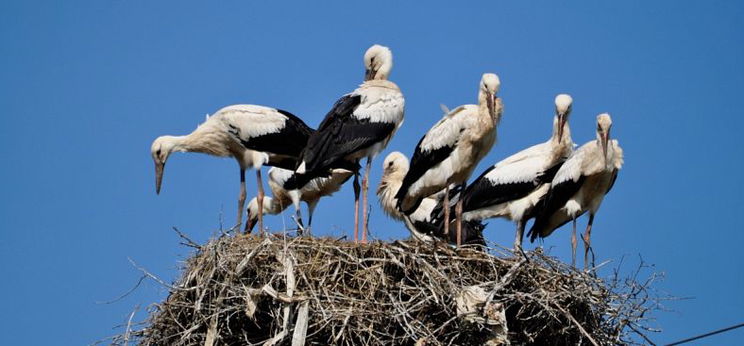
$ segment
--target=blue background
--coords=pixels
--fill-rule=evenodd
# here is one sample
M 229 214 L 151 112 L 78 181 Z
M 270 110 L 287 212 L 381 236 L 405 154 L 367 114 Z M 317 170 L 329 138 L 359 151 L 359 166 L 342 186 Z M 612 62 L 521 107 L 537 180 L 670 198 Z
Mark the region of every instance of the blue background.
M 656 314 L 663 332 L 651 336 L 656 342 L 668 342 L 744 321 L 741 217 L 743 213 L 741 92 L 744 81 L 743 4 L 735 1 L 533 2 L 426 2 L 377 1 L 354 4 L 340 1 L 287 4 L 239 1 L 98 1 L 4 1 L 0 3 L 0 156 L 3 162 L 0 171 L 0 344 L 86 344 L 117 333 L 136 304 L 145 307 L 166 297 L 167 291 L 149 280 L 131 295 L 114 304 L 96 304 L 117 297 L 134 285 L 141 274 L 128 263 L 128 257 L 168 281 L 176 279 L 181 261 L 189 254 L 170 227 L 175 225 L 201 243 L 218 233 L 221 217 L 226 225 L 234 222 L 239 170 L 234 161 L 193 154 L 175 154 L 168 162 L 161 196 L 155 195 L 149 146 L 161 134 L 187 134 L 209 114 L 230 103 L 253 103 L 285 108 L 316 126 L 337 97 L 354 89 L 363 80 L 362 54 L 375 42 L 391 47 L 396 61 L 391 77 L 406 95 L 406 121 L 386 151 L 373 163 L 372 190 L 380 179 L 382 157 L 394 149 L 410 155 L 418 139 L 441 115 L 440 102 L 452 107 L 476 101 L 477 84 L 483 71 L 499 73 L 505 109 L 498 142 L 475 173 L 516 151 L 544 140 L 550 135 L 554 95 L 565 91 L 574 97 L 574 110 L 570 122 L 575 143 L 593 140 L 595 115 L 607 111 L 614 116 L 613 134 L 625 149 L 626 167 L 596 218 L 593 241 L 599 260 L 642 257 L 668 276 L 657 288 L 676 296 L 695 298 L 667 304 L 674 311 Z M 352 191 L 349 185 L 334 197 L 322 200 L 316 214 L 314 232 L 338 237 L 352 228 Z M 400 239 L 409 235 L 402 224 L 386 219 L 372 197 L 371 232 L 379 239 Z M 509 246 L 513 240 L 513 224 L 492 220 L 484 235 L 492 241 Z M 558 257 L 569 261 L 569 233 L 565 227 L 542 244 Z M 744 334 L 744 328 L 697 343 L 712 345 L 739 343 Z M 272 229 L 282 229 L 281 216 L 266 219 Z M 249 174 L 249 194 L 255 194 L 254 174 Z M 146 317 L 141 309 L 135 320 Z

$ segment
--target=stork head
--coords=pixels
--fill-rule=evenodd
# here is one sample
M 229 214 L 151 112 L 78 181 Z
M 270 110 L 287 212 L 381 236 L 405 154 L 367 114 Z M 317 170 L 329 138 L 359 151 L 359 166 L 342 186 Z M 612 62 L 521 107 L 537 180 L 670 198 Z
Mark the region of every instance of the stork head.
M 247 219 L 244 231 L 247 233 L 251 232 L 257 222 L 258 218 L 258 214 L 259 212 L 257 198 L 255 197 L 249 201 L 247 209 Z M 267 203 L 265 202 L 266 196 L 263 203 Z
M 409 168 L 409 162 L 405 155 L 400 152 L 396 151 L 387 155 L 383 162 L 383 176 L 388 176 L 395 173 L 406 174 Z
M 567 94 L 558 94 L 555 99 L 555 103 L 556 115 L 559 127 L 558 128 L 558 133 L 559 143 L 562 139 L 565 125 L 567 122 L 572 109 L 572 97 Z
M 609 144 L 610 132 L 612 124 L 612 119 L 608 113 L 602 113 L 597 116 L 597 139 L 602 149 L 605 160 L 607 160 L 608 144 Z
M 393 63 L 392 53 L 388 47 L 375 44 L 368 49 L 364 55 L 365 75 L 365 81 L 374 80 L 383 80 L 387 79 L 391 71 Z
M 169 155 L 178 148 L 179 137 L 173 136 L 160 136 L 152 143 L 151 150 L 151 154 L 155 165 L 156 189 L 156 193 L 159 194 L 161 187 L 164 168 Z
M 485 73 L 482 77 L 480 84 L 480 94 L 485 96 L 488 110 L 489 114 L 494 122 L 497 120 L 496 109 L 496 94 L 498 93 L 500 86 L 500 82 L 499 78 L 496 74 L 490 73 Z

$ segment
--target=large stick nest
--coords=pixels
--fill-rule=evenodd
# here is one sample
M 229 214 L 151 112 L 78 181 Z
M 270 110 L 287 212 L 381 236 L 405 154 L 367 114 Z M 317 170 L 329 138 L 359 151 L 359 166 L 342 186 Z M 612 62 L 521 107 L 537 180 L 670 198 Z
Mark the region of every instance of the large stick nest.
M 599 345 L 648 341 L 643 335 L 647 311 L 656 308 L 646 292 L 649 281 L 642 283 L 615 277 L 606 281 L 576 270 L 537 250 L 528 253 L 529 260 L 502 249 L 477 247 L 464 247 L 456 250 L 448 246 L 411 242 L 375 243 L 363 245 L 325 238 L 291 238 L 280 235 L 256 236 L 222 236 L 201 247 L 185 263 L 182 277 L 171 287 L 168 299 L 152 309 L 150 318 L 143 329 L 132 332 L 127 330 L 126 339 L 134 338 L 142 345 L 299 345 L 303 344 L 384 345 L 479 345 L 534 344 L 545 345 L 592 344 Z

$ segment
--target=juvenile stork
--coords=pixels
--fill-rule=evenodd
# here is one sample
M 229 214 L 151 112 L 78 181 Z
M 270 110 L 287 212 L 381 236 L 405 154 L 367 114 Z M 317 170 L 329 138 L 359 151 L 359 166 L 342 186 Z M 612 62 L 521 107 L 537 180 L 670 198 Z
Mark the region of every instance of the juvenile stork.
M 415 150 L 411 162 L 411 166 L 395 196 L 398 201 L 398 208 L 407 216 L 415 212 L 422 200 L 432 194 L 445 189 L 444 204 L 449 205 L 449 185 L 454 184 L 459 185 L 465 183 L 478 163 L 490 150 L 496 139 L 496 127 L 502 115 L 503 105 L 500 98 L 496 96 L 500 86 L 499 78 L 495 74 L 487 73 L 482 76 L 479 88 L 478 105 L 462 105 L 449 112 L 422 137 Z M 456 205 L 457 245 L 461 244 L 461 226 L 462 198 Z M 449 208 L 444 208 L 445 215 L 444 228 L 445 234 L 449 234 Z
M 309 213 L 308 224 L 306 229 L 309 233 L 311 225 L 314 211 L 320 199 L 325 196 L 329 196 L 338 191 L 342 185 L 351 177 L 355 171 L 343 168 L 333 168 L 329 176 L 325 177 L 317 177 L 312 179 L 299 190 L 300 194 L 291 194 L 287 186 L 291 186 L 291 181 L 294 177 L 295 173 L 293 171 L 276 167 L 269 169 L 269 184 L 273 197 L 265 197 L 262 204 L 263 208 L 259 208 L 259 203 L 257 198 L 253 198 L 248 204 L 246 228 L 246 232 L 252 230 L 257 220 L 260 213 L 275 215 L 280 213 L 290 205 L 295 206 L 297 221 L 301 231 L 304 227 L 300 214 L 300 201 L 304 201 L 307 204 Z
M 564 93 L 555 97 L 555 112 L 552 135 L 548 141 L 525 149 L 497 163 L 484 172 L 466 188 L 463 194 L 463 220 L 468 221 L 499 217 L 504 217 L 516 222 L 517 228 L 514 246 L 516 250 L 522 251 L 521 245 L 526 221 L 531 217 L 531 213 L 536 204 L 544 198 L 557 171 L 573 150 L 574 144 L 571 137 L 568 121 L 571 112 L 572 98 Z
M 301 155 L 300 163 L 296 170 L 299 174 L 322 175 L 314 172 L 324 172 L 341 160 L 357 162 L 363 158 L 367 158 L 362 186 L 363 226 L 362 242 L 366 242 L 367 232 L 367 197 L 369 174 L 372 159 L 386 146 L 403 121 L 404 109 L 404 98 L 398 86 L 387 79 L 393 64 L 391 51 L 386 47 L 374 45 L 365 52 L 364 61 L 366 70 L 364 82 L 354 91 L 341 97 L 334 105 L 319 126 L 318 130 L 308 139 L 307 146 Z M 355 202 L 354 235 L 355 242 L 358 241 L 359 215 L 359 186 L 357 172 L 354 179 Z
M 623 152 L 616 140 L 610 140 L 610 133 L 612 122 L 609 114 L 604 113 L 597 117 L 596 139 L 585 144 L 575 151 L 561 167 L 553 179 L 546 199 L 537 208 L 535 221 L 528 234 L 533 242 L 537 237 L 544 238 L 548 236 L 556 229 L 568 222 L 573 220 L 572 249 L 572 265 L 575 266 L 576 248 L 576 219 L 588 211 L 589 218 L 586 230 L 583 237 L 585 249 L 584 264 L 587 269 L 588 255 L 591 245 L 590 240 L 591 230 L 594 217 L 604 197 L 614 185 L 618 172 L 623 164 Z
M 245 170 L 250 167 L 256 170 L 258 187 L 258 202 L 262 202 L 264 195 L 261 174 L 261 166 L 268 165 L 292 169 L 296 166 L 298 158 L 313 130 L 306 125 L 301 119 L 286 111 L 258 105 L 232 105 L 221 109 L 200 125 L 192 133 L 182 136 L 160 136 L 151 145 L 151 153 L 155 164 L 156 182 L 156 194 L 160 192 L 165 164 L 172 152 L 197 152 L 222 157 L 234 157 L 240 166 L 240 190 L 238 201 L 237 225 L 242 224 L 242 214 L 246 197 Z M 259 228 L 263 230 L 262 212 L 258 211 Z
M 455 244 L 454 234 L 449 234 L 446 238 L 443 230 L 443 223 L 441 218 L 437 219 L 438 211 L 442 209 L 444 190 L 423 199 L 417 209 L 411 214 L 406 217 L 397 207 L 397 200 L 395 196 L 409 168 L 409 163 L 405 155 L 399 152 L 392 152 L 385 159 L 383 163 L 383 174 L 377 189 L 377 195 L 384 212 L 394 219 L 403 221 L 415 239 L 426 242 L 432 242 L 436 238 L 443 239 Z M 482 236 L 482 231 L 484 227 L 479 221 L 467 222 L 463 225 L 463 243 L 486 245 Z M 457 193 L 451 189 L 450 194 Z

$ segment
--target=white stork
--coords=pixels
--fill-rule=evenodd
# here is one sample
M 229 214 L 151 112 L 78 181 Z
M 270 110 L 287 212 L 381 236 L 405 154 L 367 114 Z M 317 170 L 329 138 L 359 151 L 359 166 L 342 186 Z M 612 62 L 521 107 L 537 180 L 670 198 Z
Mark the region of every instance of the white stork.
M 490 150 L 496 139 L 496 127 L 501 118 L 503 107 L 501 99 L 496 96 L 500 86 L 499 78 L 495 74 L 487 73 L 482 76 L 479 88 L 478 105 L 463 105 L 449 112 L 422 137 L 415 150 L 411 162 L 411 167 L 404 179 L 400 188 L 395 197 L 398 201 L 398 207 L 404 214 L 409 215 L 414 212 L 425 197 L 444 189 L 445 206 L 449 204 L 449 185 L 454 184 L 460 185 L 465 183 L 478 163 Z M 456 207 L 458 238 L 458 245 L 460 244 L 462 200 L 460 198 Z M 444 208 L 445 214 L 444 233 L 449 234 L 449 208 Z
M 151 145 L 151 153 L 155 164 L 156 178 L 156 194 L 160 192 L 164 168 L 169 155 L 174 152 L 197 152 L 222 157 L 234 157 L 240 166 L 240 191 L 238 201 L 237 225 L 242 224 L 242 214 L 246 197 L 245 170 L 250 167 L 256 170 L 258 187 L 258 201 L 262 202 L 264 195 L 261 174 L 262 164 L 292 169 L 297 163 L 297 159 L 313 131 L 301 119 L 286 111 L 258 105 L 232 105 L 221 109 L 200 125 L 192 133 L 182 136 L 160 136 Z M 263 229 L 262 212 L 259 212 L 258 218 L 261 231 Z
M 589 218 L 586 230 L 583 237 L 585 249 L 584 264 L 587 268 L 588 253 L 591 245 L 590 240 L 591 230 L 594 217 L 604 197 L 611 189 L 623 164 L 623 152 L 616 140 L 610 140 L 610 132 L 612 121 L 609 114 L 604 113 L 597 117 L 596 139 L 585 144 L 575 151 L 557 172 L 551 183 L 547 197 L 537 208 L 535 221 L 529 232 L 531 241 L 549 236 L 553 231 L 568 222 L 573 220 L 572 249 L 572 265 L 575 266 L 576 244 L 576 219 L 588 211 Z
M 377 189 L 377 195 L 384 212 L 394 219 L 403 221 L 415 239 L 426 242 L 432 242 L 435 238 L 444 238 L 442 219 L 437 219 L 438 212 L 442 209 L 444 190 L 423 199 L 417 209 L 411 214 L 406 217 L 397 207 L 397 200 L 395 196 L 409 168 L 409 163 L 405 155 L 399 152 L 392 152 L 385 159 L 383 163 L 383 174 Z M 463 243 L 468 244 L 485 244 L 482 235 L 483 226 L 479 221 L 465 222 L 463 229 Z M 453 243 L 457 240 L 452 238 L 453 234 L 449 234 L 449 241 Z M 457 191 L 450 191 L 451 195 Z
M 514 248 L 520 251 L 526 221 L 531 217 L 531 213 L 536 204 L 544 198 L 557 171 L 573 150 L 574 145 L 568 124 L 573 99 L 567 94 L 560 94 L 555 99 L 555 112 L 552 135 L 548 141 L 525 149 L 491 166 L 466 188 L 463 194 L 463 220 L 468 221 L 499 217 L 504 217 L 516 222 L 517 226 Z
M 398 86 L 387 79 L 393 64 L 391 51 L 386 47 L 374 45 L 365 52 L 364 63 L 366 68 L 365 79 L 362 85 L 349 94 L 343 96 L 337 101 L 321 123 L 317 131 L 309 139 L 306 147 L 301 156 L 300 163 L 296 171 L 301 174 L 321 175 L 340 160 L 357 162 L 363 158 L 367 158 L 362 186 L 363 226 L 362 242 L 366 242 L 367 231 L 367 201 L 368 181 L 371 161 L 388 143 L 403 121 L 404 109 L 404 98 Z M 358 242 L 359 185 L 358 180 L 358 173 L 354 175 L 355 199 L 354 238 Z
M 325 177 L 317 177 L 312 179 L 299 190 L 300 194 L 291 194 L 288 186 L 291 186 L 291 182 L 295 175 L 294 171 L 276 167 L 272 167 L 269 171 L 269 184 L 273 197 L 265 197 L 262 206 L 263 211 L 259 210 L 259 204 L 257 198 L 253 198 L 248 204 L 247 213 L 246 231 L 250 231 L 256 223 L 260 212 L 273 215 L 278 214 L 287 208 L 291 203 L 295 208 L 297 221 L 301 231 L 304 227 L 300 214 L 300 201 L 304 201 L 308 207 L 309 215 L 308 224 L 306 230 L 309 232 L 311 225 L 314 211 L 321 197 L 329 196 L 338 191 L 343 183 L 347 181 L 355 171 L 343 168 L 333 168 L 329 176 Z

